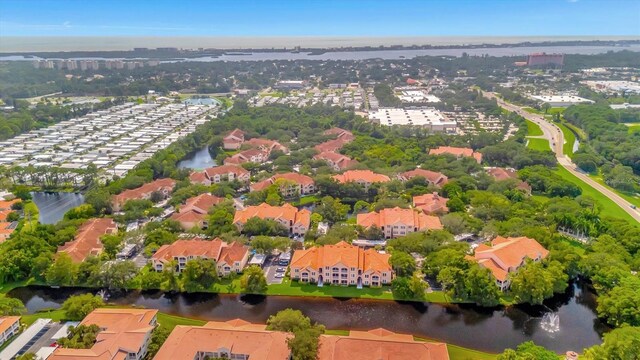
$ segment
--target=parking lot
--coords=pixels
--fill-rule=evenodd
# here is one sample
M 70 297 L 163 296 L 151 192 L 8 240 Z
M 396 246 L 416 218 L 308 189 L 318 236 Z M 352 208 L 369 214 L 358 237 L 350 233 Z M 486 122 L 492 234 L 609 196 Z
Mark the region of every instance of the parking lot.
M 268 284 L 278 284 L 282 283 L 287 267 L 288 266 L 282 266 L 278 265 L 276 257 L 270 256 L 265 262 L 263 267 L 266 279 Z

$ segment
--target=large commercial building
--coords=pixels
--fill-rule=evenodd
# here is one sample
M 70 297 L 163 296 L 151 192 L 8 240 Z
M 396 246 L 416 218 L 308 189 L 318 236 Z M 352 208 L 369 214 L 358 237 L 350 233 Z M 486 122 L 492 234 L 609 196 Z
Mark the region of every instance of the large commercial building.
M 451 133 L 455 132 L 457 125 L 455 121 L 447 119 L 438 109 L 428 107 L 422 108 L 380 108 L 369 113 L 369 119 L 374 122 L 388 126 L 400 125 L 409 126 L 419 126 L 424 127 L 434 132 L 447 132 Z
M 530 97 L 531 98 L 550 105 L 552 107 L 570 107 L 568 106 L 584 103 L 594 103 L 594 101 L 577 96 L 569 95 L 535 95 Z
M 527 62 L 527 66 L 554 66 L 559 67 L 563 66 L 564 62 L 564 54 L 555 54 L 539 53 L 529 54 Z

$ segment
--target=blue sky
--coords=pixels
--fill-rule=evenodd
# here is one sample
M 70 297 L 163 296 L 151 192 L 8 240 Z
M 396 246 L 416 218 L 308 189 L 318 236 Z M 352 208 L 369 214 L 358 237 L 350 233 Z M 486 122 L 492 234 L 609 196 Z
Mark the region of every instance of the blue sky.
M 636 0 L 411 0 L 366 1 L 348 0 L 265 0 L 259 1 L 239 0 L 211 1 L 165 0 L 0 0 L 0 36 L 422 36 L 501 36 L 640 35 L 640 1 Z

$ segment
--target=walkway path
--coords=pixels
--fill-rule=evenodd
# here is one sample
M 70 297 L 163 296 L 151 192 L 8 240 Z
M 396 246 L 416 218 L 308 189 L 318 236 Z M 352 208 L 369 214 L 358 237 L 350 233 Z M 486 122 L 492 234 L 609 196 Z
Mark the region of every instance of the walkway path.
M 489 92 L 482 92 L 486 98 L 497 99 L 498 105 L 507 110 L 518 114 L 540 126 L 544 134 L 543 136 L 550 142 L 552 150 L 555 154 L 559 164 L 572 174 L 611 200 L 637 221 L 640 222 L 640 212 L 636 209 L 631 208 L 631 204 L 616 193 L 595 181 L 582 172 L 577 169 L 576 165 L 572 162 L 570 158 L 563 153 L 564 136 L 560 128 L 548 120 L 542 115 L 530 113 L 522 107 L 506 102 Z

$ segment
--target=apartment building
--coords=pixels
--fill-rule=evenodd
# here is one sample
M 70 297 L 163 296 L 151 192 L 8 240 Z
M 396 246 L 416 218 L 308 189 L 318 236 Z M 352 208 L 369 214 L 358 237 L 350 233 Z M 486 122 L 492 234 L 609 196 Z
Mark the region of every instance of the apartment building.
M 432 193 L 426 194 L 413 197 L 413 203 L 414 207 L 423 211 L 424 213 L 429 215 L 434 214 L 443 214 L 448 213 L 449 210 L 447 206 L 447 203 L 449 199 L 441 196 L 436 192 Z
M 478 152 L 472 151 L 474 150 L 470 148 L 466 148 L 443 146 L 441 146 L 435 149 L 431 149 L 429 152 L 429 155 L 442 155 L 446 154 L 455 156 L 456 158 L 469 157 L 473 157 L 480 164 L 482 160 L 482 154 Z
M 447 345 L 443 343 L 415 341 L 413 335 L 397 333 L 381 328 L 365 331 L 359 331 L 351 330 L 348 335 L 321 335 L 318 356 L 318 360 L 361 360 L 384 359 L 442 360 L 449 360 Z
M 156 360 L 164 360 L 191 359 L 195 360 L 216 359 L 251 360 L 287 360 L 292 357 L 286 341 L 292 338 L 293 334 L 277 331 L 266 330 L 266 325 L 252 324 L 240 319 L 223 322 L 211 321 L 202 326 L 189 326 L 179 325 L 175 327 L 154 358 Z
M 340 171 L 345 170 L 354 166 L 358 164 L 357 160 L 353 160 L 349 157 L 335 152 L 329 151 L 325 151 L 318 154 L 313 157 L 314 160 L 322 160 L 326 162 L 334 171 Z
M 244 138 L 245 133 L 239 129 L 235 129 L 223 138 L 223 149 L 228 150 L 236 150 L 240 148 L 245 140 L 245 136 Z
M 497 181 L 503 181 L 511 179 L 516 179 L 518 182 L 516 188 L 523 191 L 530 196 L 532 190 L 531 186 L 527 183 L 519 179 L 518 178 L 516 170 L 511 168 L 506 168 L 494 167 L 486 169 L 487 173 L 493 177 Z
M 20 316 L 2 316 L 0 319 L 0 346 L 1 346 L 19 332 L 20 326 Z
M 179 206 L 174 214 L 171 215 L 170 219 L 174 220 L 180 223 L 180 224 L 184 230 L 189 230 L 195 227 L 202 228 L 207 228 L 208 226 L 207 218 L 209 209 L 224 201 L 226 199 L 206 193 L 187 199 L 184 205 Z
M 57 253 L 67 253 L 73 261 L 77 263 L 82 262 L 89 256 L 99 256 L 103 250 L 103 245 L 100 239 L 104 235 L 117 233 L 117 224 L 110 218 L 94 218 L 86 221 L 80 226 L 73 240 L 66 243 L 58 247 Z
M 277 174 L 269 178 L 251 185 L 250 187 L 251 191 L 260 191 L 265 189 L 274 184 L 279 184 L 280 192 L 286 197 L 293 197 L 312 194 L 316 191 L 314 180 L 308 176 L 292 172 L 289 173 Z
M 496 280 L 496 283 L 502 291 L 509 289 L 510 284 L 509 274 L 518 270 L 521 266 L 525 264 L 526 258 L 536 262 L 544 259 L 549 255 L 549 251 L 547 250 L 535 240 L 527 237 L 507 238 L 499 236 L 492 241 L 490 245 L 480 244 L 475 250 L 473 256 L 467 256 L 467 259 L 476 261 L 482 266 L 490 270 Z
M 128 200 L 137 200 L 150 199 L 153 193 L 159 193 L 165 198 L 170 196 L 176 183 L 175 180 L 168 178 L 163 178 L 145 184 L 137 188 L 126 190 L 112 197 L 112 204 L 114 211 L 119 211 Z
M 56 348 L 47 360 L 107 359 L 140 360 L 146 356 L 152 333 L 157 324 L 157 316 L 158 310 L 142 309 L 127 309 L 102 308 L 92 311 L 79 325 L 97 325 L 101 330 L 96 337 L 96 342 L 89 349 Z
M 380 253 L 373 249 L 364 250 L 360 247 L 352 245 L 343 241 L 333 245 L 318 246 L 303 250 L 295 250 L 290 265 L 290 276 L 292 280 L 308 283 L 315 283 L 319 286 L 326 284 L 348 286 L 352 285 L 361 288 L 365 286 L 377 287 L 390 284 L 394 276 L 393 271 L 389 263 L 390 255 Z
M 237 180 L 241 182 L 248 182 L 250 178 L 250 172 L 238 165 L 222 165 L 220 166 L 208 168 L 201 172 L 194 172 L 190 174 L 190 179 L 191 183 L 198 183 L 209 186 L 210 185 L 220 183 L 226 181 L 232 181 Z
M 398 174 L 397 178 L 402 181 L 405 182 L 412 179 L 416 177 L 421 177 L 425 179 L 428 185 L 436 186 L 440 187 L 448 182 L 448 177 L 442 173 L 423 169 L 416 169 L 412 170 Z
M 309 229 L 310 223 L 311 212 L 305 209 L 299 210 L 295 207 L 287 203 L 282 206 L 273 206 L 263 203 L 257 206 L 249 206 L 242 210 L 236 211 L 233 223 L 237 226 L 240 231 L 249 219 L 255 217 L 262 219 L 268 219 L 275 220 L 289 230 L 289 235 L 300 236 L 304 236 Z
M 175 261 L 176 271 L 181 272 L 185 269 L 187 262 L 194 259 L 207 259 L 216 262 L 218 273 L 222 275 L 227 275 L 231 273 L 241 273 L 249 260 L 249 247 L 235 242 L 229 244 L 217 238 L 213 240 L 195 239 L 184 239 L 178 240 L 171 244 L 161 246 L 153 255 L 150 260 L 153 269 L 157 271 L 163 271 Z
M 369 170 L 350 170 L 341 174 L 335 175 L 334 174 L 333 179 L 340 183 L 355 182 L 363 186 L 365 190 L 369 188 L 371 184 L 376 183 L 389 182 L 390 178 L 386 175 L 380 174 L 375 173 Z
M 374 226 L 378 227 L 384 234 L 385 239 L 403 236 L 413 232 L 437 229 L 442 229 L 443 227 L 438 217 L 429 215 L 414 209 L 404 209 L 396 207 L 392 208 L 383 209 L 378 212 L 373 212 L 357 215 L 357 224 L 366 228 Z

